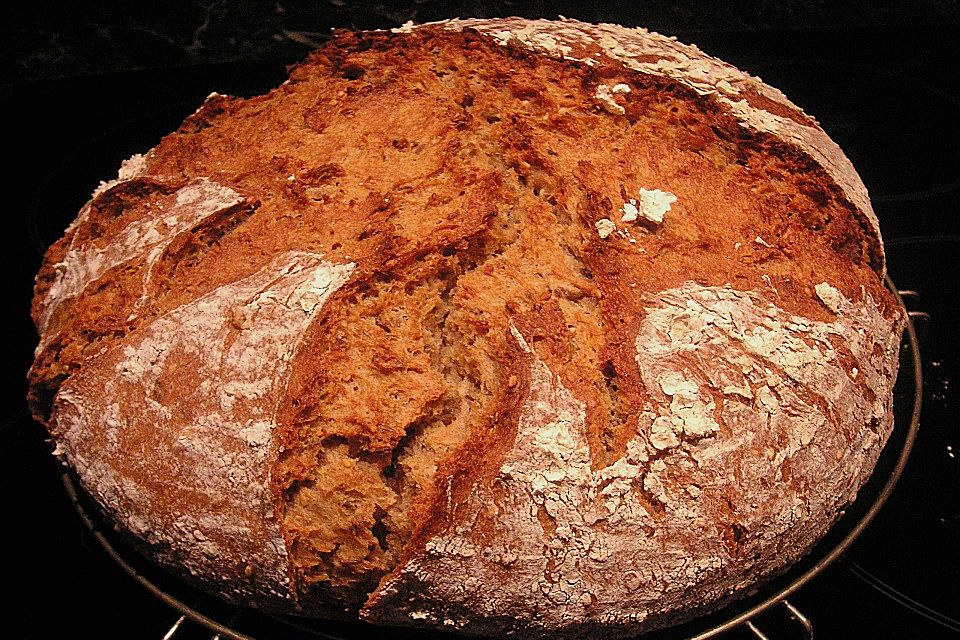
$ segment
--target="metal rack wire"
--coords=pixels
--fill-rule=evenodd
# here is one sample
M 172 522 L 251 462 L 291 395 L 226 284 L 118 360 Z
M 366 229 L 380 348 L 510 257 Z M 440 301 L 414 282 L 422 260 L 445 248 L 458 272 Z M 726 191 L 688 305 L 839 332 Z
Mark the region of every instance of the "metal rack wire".
M 697 622 L 681 624 L 684 629 L 692 624 L 694 628 L 680 636 L 686 640 L 706 640 L 737 628 L 745 629 L 759 640 L 771 640 L 756 620 L 760 614 L 778 607 L 799 627 L 805 638 L 812 640 L 814 629 L 812 621 L 787 598 L 808 583 L 842 555 L 874 518 L 893 490 L 907 462 L 918 430 L 922 396 L 922 365 L 919 348 L 918 331 L 925 331 L 931 319 L 925 312 L 909 310 L 905 300 L 914 305 L 919 295 L 913 291 L 898 291 L 888 276 L 886 283 L 910 319 L 906 328 L 902 357 L 907 358 L 912 376 L 913 392 L 908 426 L 893 429 L 903 438 L 888 476 L 863 512 L 848 524 L 843 517 L 837 526 L 851 527 L 840 540 L 826 549 L 815 548 L 810 557 L 800 563 L 805 566 L 787 583 L 763 595 L 759 593 L 736 605 L 732 612 L 722 615 L 718 622 L 715 615 L 707 616 L 708 621 L 697 626 Z M 278 637 L 287 637 L 286 631 L 298 631 L 306 638 L 321 638 L 327 640 L 348 640 L 347 636 L 364 637 L 368 627 L 343 635 L 292 617 L 271 615 L 251 609 L 236 608 L 225 614 L 212 613 L 197 604 L 188 604 L 185 598 L 157 585 L 141 567 L 150 568 L 145 560 L 133 551 L 119 550 L 108 525 L 101 522 L 79 491 L 71 472 L 64 470 L 63 481 L 70 499 L 86 528 L 106 554 L 137 582 L 157 598 L 180 614 L 161 640 L 174 640 L 187 623 L 199 625 L 213 634 L 210 640 L 274 640 Z M 237 629 L 238 621 L 244 616 L 254 616 L 274 627 L 277 632 L 255 637 Z M 862 499 L 854 504 L 863 505 Z

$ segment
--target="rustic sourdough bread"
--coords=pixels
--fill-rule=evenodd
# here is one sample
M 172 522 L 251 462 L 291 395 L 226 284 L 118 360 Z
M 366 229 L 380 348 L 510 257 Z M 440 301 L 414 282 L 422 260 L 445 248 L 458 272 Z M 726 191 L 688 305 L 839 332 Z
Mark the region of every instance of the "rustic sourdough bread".
M 884 252 L 866 191 L 847 159 L 812 119 L 770 86 L 671 38 L 619 26 L 509 19 L 452 21 L 385 32 L 339 33 L 269 95 L 243 100 L 215 94 L 157 147 L 124 163 L 118 178 L 101 186 L 44 260 L 32 309 L 41 338 L 30 374 L 32 407 L 89 493 L 148 554 L 230 600 L 271 609 L 488 634 L 634 634 L 715 606 L 794 562 L 822 535 L 867 478 L 892 427 L 891 396 L 903 317 L 883 285 Z

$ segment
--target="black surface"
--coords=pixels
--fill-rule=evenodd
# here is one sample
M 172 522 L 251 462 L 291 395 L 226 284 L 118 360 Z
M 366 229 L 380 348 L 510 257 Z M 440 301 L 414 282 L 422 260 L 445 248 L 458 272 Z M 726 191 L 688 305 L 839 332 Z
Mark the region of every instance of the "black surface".
M 0 44 L 0 73 L 19 80 L 248 60 L 295 60 L 327 38 L 331 28 L 388 28 L 410 21 L 425 22 L 454 17 L 503 17 L 556 18 L 561 15 L 593 22 L 614 22 L 674 34 L 697 34 L 696 42 L 703 42 L 702 35 L 810 29 L 934 28 L 959 23 L 960 8 L 954 0 L 877 1 L 865 0 L 832 3 L 819 0 L 729 0 L 725 2 L 677 1 L 610 2 L 603 0 L 193 0 L 124 2 L 105 0 L 71 3 L 54 0 L 9 3 L 4 10 L 6 22 Z M 886 41 L 895 48 L 895 38 Z
M 22 48 L 3 63 L 12 66 L 0 99 L 0 115 L 8 134 L 3 148 L 9 167 L 4 191 L 8 231 L 0 238 L 5 263 L 0 276 L 7 303 L 0 352 L 0 502 L 6 513 L 1 541 L 8 552 L 7 583 L 15 588 L 6 599 L 7 637 L 161 638 L 176 616 L 122 573 L 85 535 L 63 490 L 43 429 L 25 416 L 23 379 L 37 340 L 27 315 L 33 276 L 45 247 L 57 238 L 99 181 L 114 175 L 120 160 L 152 147 L 212 91 L 252 96 L 280 83 L 285 65 L 303 56 L 309 47 L 304 40 L 274 39 L 276 25 L 324 35 L 330 26 L 390 26 L 412 17 L 441 17 L 438 3 L 320 4 L 312 14 L 308 6 L 246 3 L 240 13 L 215 9 L 202 46 L 188 49 L 201 12 L 123 13 L 123 37 L 97 27 L 97 20 L 44 21 L 42 4 L 16 19 L 4 45 Z M 943 638 L 960 636 L 960 74 L 957 71 L 953 3 L 921 3 L 921 15 L 907 20 L 900 4 L 885 12 L 852 11 L 842 21 L 816 11 L 816 3 L 787 3 L 787 10 L 760 3 L 740 16 L 659 4 L 651 24 L 768 80 L 818 119 L 850 156 L 870 189 L 888 244 L 889 272 L 901 288 L 913 288 L 921 294 L 917 306 L 933 315 L 925 341 L 925 406 L 915 454 L 887 507 L 841 562 L 791 598 L 814 622 L 818 637 Z M 549 13 L 541 3 L 515 12 L 507 3 L 477 3 L 460 14 Z M 573 17 L 616 20 L 618 12 L 595 3 L 553 11 Z M 760 621 L 771 637 L 797 638 L 796 628 L 778 611 Z M 142 26 L 152 24 L 169 49 L 143 41 Z M 176 638 L 210 638 L 196 627 L 184 627 Z M 627 23 L 644 23 L 639 9 L 619 13 Z M 98 5 L 99 27 L 103 27 L 110 3 Z

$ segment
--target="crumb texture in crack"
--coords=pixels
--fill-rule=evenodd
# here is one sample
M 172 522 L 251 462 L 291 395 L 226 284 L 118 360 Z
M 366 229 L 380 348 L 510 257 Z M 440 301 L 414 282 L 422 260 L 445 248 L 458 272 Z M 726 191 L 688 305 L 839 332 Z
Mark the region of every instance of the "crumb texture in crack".
M 516 438 L 492 485 L 478 487 L 455 521 L 428 539 L 421 550 L 387 581 L 366 612 L 370 618 L 398 622 L 393 600 L 414 589 L 429 594 L 417 613 L 433 620 L 456 619 L 464 610 L 483 614 L 460 625 L 462 631 L 516 631 L 517 621 L 505 623 L 498 616 L 507 610 L 521 617 L 523 629 L 584 629 L 595 623 L 648 624 L 695 603 L 724 598 L 729 589 L 745 586 L 802 554 L 860 488 L 892 426 L 887 399 L 895 372 L 898 337 L 871 297 L 854 303 L 841 296 L 835 322 L 816 321 L 790 314 L 756 293 L 687 283 L 678 288 L 644 296 L 647 313 L 636 338 L 636 366 L 651 399 L 634 421 L 636 433 L 621 457 L 605 468 L 593 469 L 586 438 L 585 407 L 539 357 L 531 359 L 529 392 L 522 409 Z M 832 341 L 839 337 L 861 372 L 853 376 Z M 503 585 L 495 594 L 481 588 L 488 583 Z M 765 543 L 771 536 L 782 541 L 775 550 Z

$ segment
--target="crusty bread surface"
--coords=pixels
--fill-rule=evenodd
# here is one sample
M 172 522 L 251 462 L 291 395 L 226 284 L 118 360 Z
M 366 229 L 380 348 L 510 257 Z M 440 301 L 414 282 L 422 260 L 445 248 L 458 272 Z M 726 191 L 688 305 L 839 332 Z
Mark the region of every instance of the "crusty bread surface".
M 150 556 L 206 588 L 243 604 L 276 610 L 495 636 L 632 635 L 680 620 L 724 603 L 795 562 L 823 535 L 868 477 L 892 428 L 891 401 L 904 316 L 883 286 L 884 250 L 866 191 L 846 157 L 812 119 L 774 88 L 692 47 L 644 30 L 575 21 L 453 20 L 383 32 L 339 32 L 268 95 L 241 99 L 214 94 L 179 128 L 100 187 L 47 256 L 38 277 L 32 311 L 41 338 L 30 375 L 33 415 L 48 426 L 60 456 L 109 516 Z

